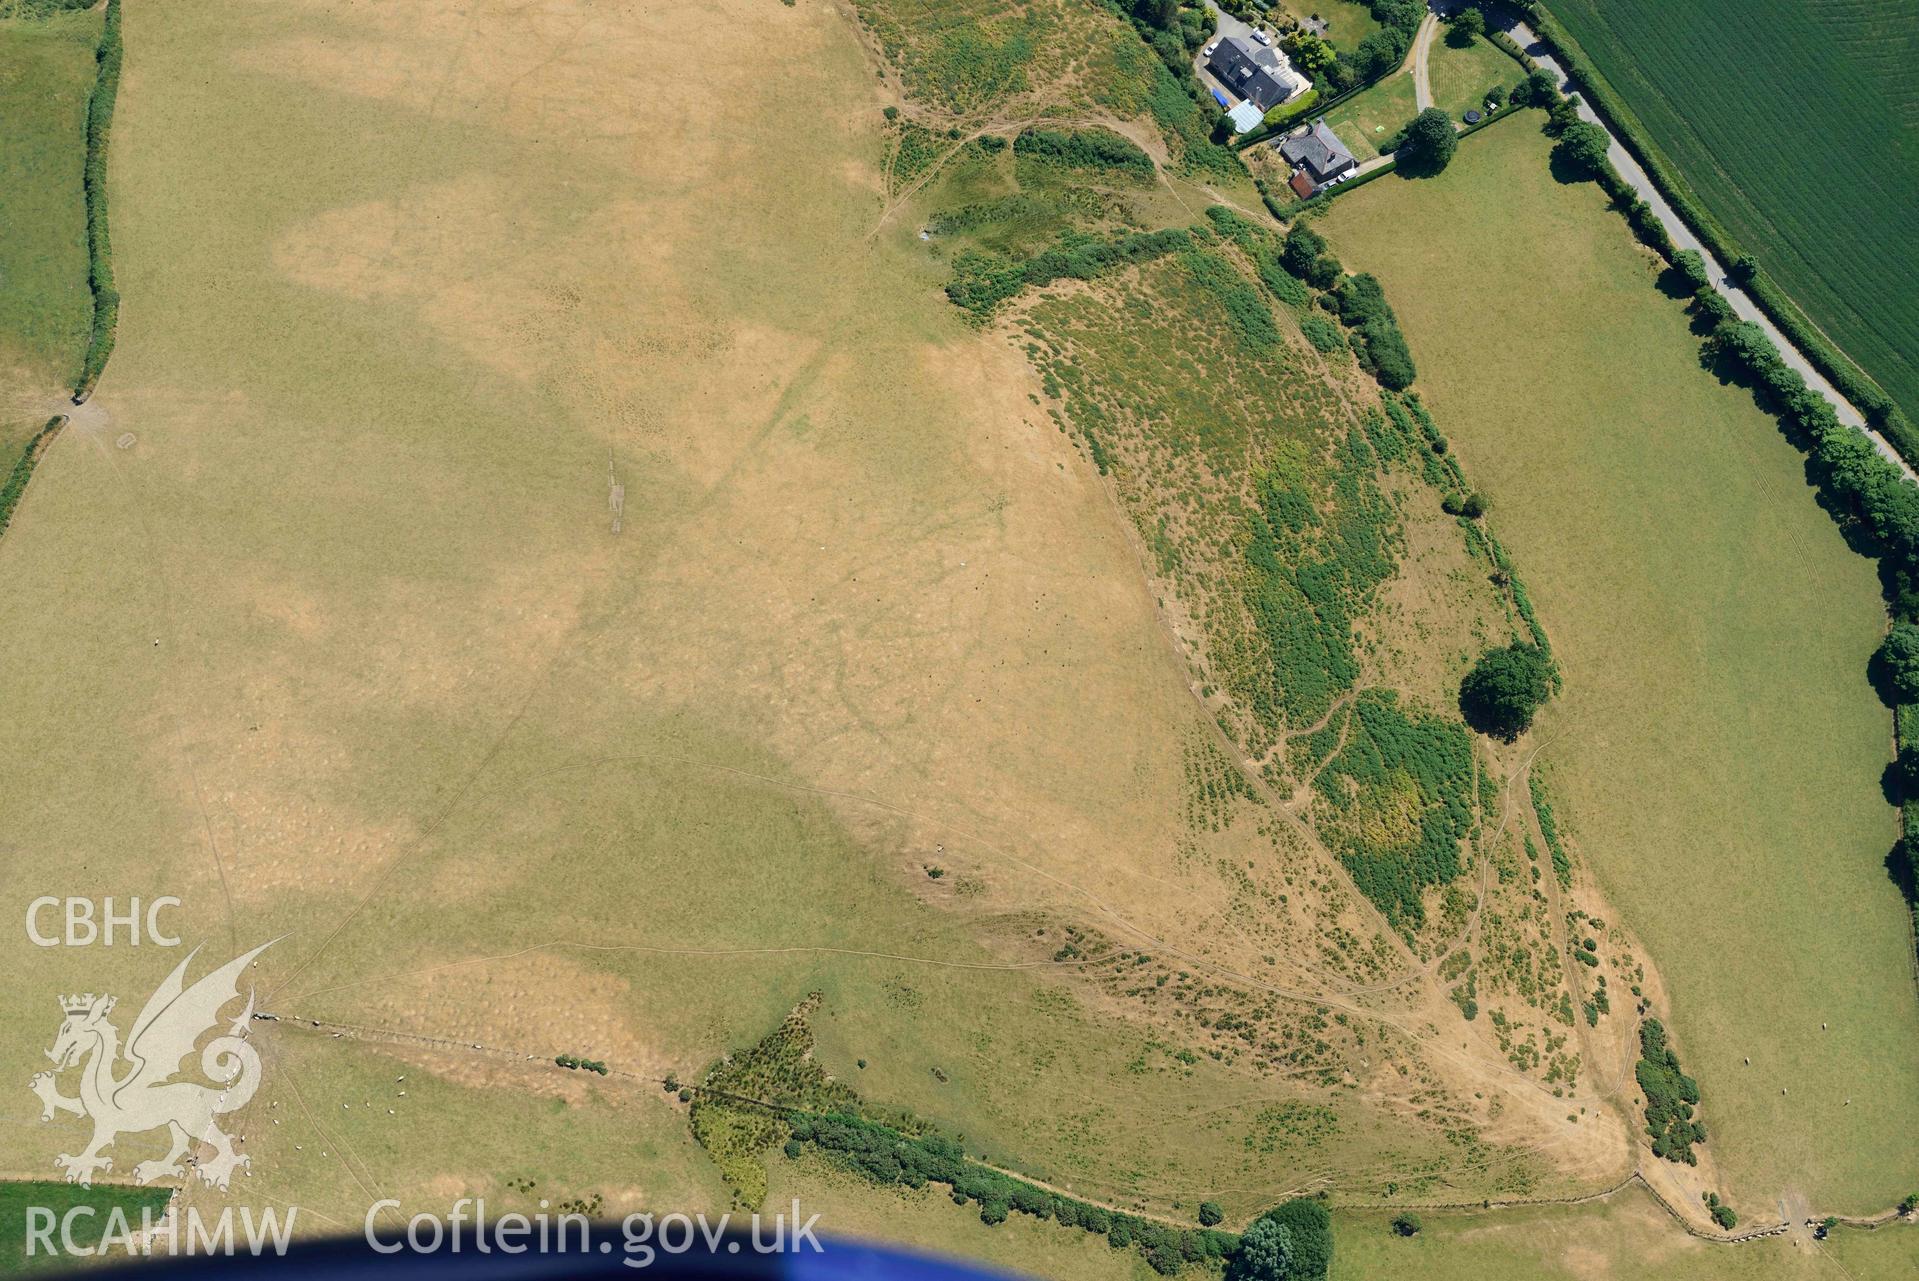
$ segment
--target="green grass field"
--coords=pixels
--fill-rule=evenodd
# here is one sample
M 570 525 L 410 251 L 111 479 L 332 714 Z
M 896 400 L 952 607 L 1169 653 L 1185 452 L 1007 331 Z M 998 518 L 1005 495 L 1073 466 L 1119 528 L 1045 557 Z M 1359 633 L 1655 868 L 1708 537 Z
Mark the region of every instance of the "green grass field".
M 1351 0 L 1284 0 L 1282 7 L 1301 20 L 1315 15 L 1328 23 L 1327 39 L 1339 50 L 1352 52 L 1365 37 L 1380 28 L 1368 5 Z
M 44 1272 L 71 1266 L 71 1261 L 37 1251 L 28 1255 L 29 1210 L 50 1210 L 58 1224 L 76 1207 L 92 1207 L 95 1216 L 80 1215 L 73 1220 L 73 1234 L 78 1241 L 98 1241 L 106 1232 L 111 1211 L 120 1209 L 134 1233 L 141 1231 L 143 1210 L 158 1217 L 172 1191 L 164 1187 L 141 1188 L 103 1184 L 85 1188 L 61 1182 L 24 1182 L 0 1181 L 0 1275 Z M 59 1241 L 59 1230 L 56 1226 L 54 1240 Z
M 37 18 L 0 17 L 0 184 L 0 286 L 0 452 L 0 465 L 9 466 L 25 431 L 38 428 L 75 373 L 86 344 L 93 306 L 87 286 L 84 197 L 81 183 L 87 97 L 93 83 L 100 14 L 93 12 Z
M 1405 324 L 1427 401 L 1486 490 L 1561 658 L 1567 686 L 1537 733 L 1572 839 L 1663 972 L 1682 1059 L 1704 1088 L 1709 1145 L 1735 1203 L 1767 1204 L 1789 1187 L 1838 1212 L 1880 1210 L 1906 1191 L 1913 1173 L 1910 1117 L 1919 1101 L 1919 1023 L 1902 902 L 1882 866 L 1895 826 L 1877 782 L 1889 752 L 1889 723 L 1863 676 L 1884 624 L 1871 564 L 1851 553 L 1804 483 L 1799 456 L 1746 395 L 1703 374 L 1685 314 L 1654 288 L 1655 266 L 1593 186 L 1555 183 L 1535 115 L 1522 115 L 1473 137 L 1437 180 L 1377 182 L 1334 203 L 1323 228 L 1349 268 L 1376 271 Z
M 1679 6 L 1658 0 L 1552 0 L 1551 7 L 1710 210 L 1825 331 L 1912 414 L 1919 409 L 1919 297 L 1909 285 L 1919 272 L 1919 114 L 1919 8 L 1904 0 L 1816 0 L 1765 7 L 1763 22 L 1743 0 L 1704 0 Z
M 1336 107 L 1325 115 L 1326 123 L 1347 146 L 1357 160 L 1362 163 L 1379 155 L 1379 147 L 1417 114 L 1415 83 L 1409 71 L 1389 75 L 1378 83 Z
M 1429 76 L 1434 105 L 1458 121 L 1468 109 L 1484 109 L 1485 91 L 1495 86 L 1509 88 L 1523 77 L 1522 70 L 1514 60 L 1482 37 L 1463 47 L 1455 46 L 1444 28 L 1433 38 L 1428 57 Z

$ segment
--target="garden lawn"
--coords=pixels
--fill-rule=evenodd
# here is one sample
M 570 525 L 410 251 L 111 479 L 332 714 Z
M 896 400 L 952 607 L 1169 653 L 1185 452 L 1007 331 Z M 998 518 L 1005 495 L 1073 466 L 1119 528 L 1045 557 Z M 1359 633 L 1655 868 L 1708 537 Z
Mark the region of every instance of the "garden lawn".
M 1357 160 L 1363 163 L 1379 155 L 1379 146 L 1417 114 L 1415 87 L 1411 73 L 1402 71 L 1394 73 L 1327 113 L 1326 123 L 1347 146 Z
M 1679 1054 L 1704 1091 L 1703 1120 L 1731 1202 L 1756 1208 L 1795 1188 L 1823 1212 L 1876 1212 L 1912 1189 L 1912 1116 L 1919 1103 L 1919 1021 L 1904 906 L 1883 865 L 1896 828 L 1878 781 L 1889 754 L 1890 722 L 1864 677 L 1885 622 L 1871 563 L 1850 552 L 1804 482 L 1801 458 L 1746 395 L 1703 373 L 1683 309 L 1654 289 L 1655 266 L 1594 186 L 1555 183 L 1532 112 L 1475 135 L 1440 177 L 1415 183 L 1389 178 L 1335 202 L 1323 229 L 1349 269 L 1378 273 L 1419 361 L 1423 396 L 1485 491 L 1557 649 L 1566 687 L 1535 733 L 1575 845 L 1664 972 Z
M 1524 74 L 1518 63 L 1484 38 L 1477 38 L 1464 48 L 1456 47 L 1450 42 L 1449 33 L 1442 28 L 1430 46 L 1428 70 L 1435 106 L 1445 111 L 1457 122 L 1468 109 L 1484 109 L 1485 92 L 1495 86 L 1509 88 L 1522 79 Z
M 1366 36 L 1380 29 L 1380 24 L 1372 15 L 1369 6 L 1348 0 L 1285 0 L 1281 7 L 1300 20 L 1316 16 L 1329 23 L 1325 38 L 1340 51 L 1353 52 Z

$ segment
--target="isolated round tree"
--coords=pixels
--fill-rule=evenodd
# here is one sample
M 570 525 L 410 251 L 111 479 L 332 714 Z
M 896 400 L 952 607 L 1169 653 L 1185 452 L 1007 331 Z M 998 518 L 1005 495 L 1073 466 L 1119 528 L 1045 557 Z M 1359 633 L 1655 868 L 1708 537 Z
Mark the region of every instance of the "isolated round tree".
M 1217 1202 L 1206 1200 L 1199 1204 L 1197 1217 L 1202 1226 L 1211 1227 L 1223 1221 L 1224 1216 L 1223 1209 Z
M 1467 720 L 1477 731 L 1510 742 L 1528 729 L 1538 708 L 1550 698 L 1554 669 L 1550 657 L 1537 645 L 1517 643 L 1484 653 L 1460 686 L 1460 707 Z
M 1919 626 L 1903 622 L 1894 625 L 1872 660 L 1875 682 L 1889 701 L 1896 703 L 1919 702 Z
M 1607 163 L 1609 136 L 1600 126 L 1586 121 L 1577 121 L 1566 128 L 1554 150 L 1568 162 L 1590 173 L 1597 174 L 1603 171 Z
M 1460 46 L 1470 45 L 1475 39 L 1485 34 L 1486 24 L 1484 15 L 1478 8 L 1469 6 L 1457 10 L 1446 19 L 1451 43 Z
M 1415 172 L 1436 174 L 1445 168 L 1457 148 L 1457 134 L 1450 116 L 1439 108 L 1428 108 L 1419 113 L 1411 123 L 1399 150 L 1400 166 L 1405 169 L 1410 161 Z

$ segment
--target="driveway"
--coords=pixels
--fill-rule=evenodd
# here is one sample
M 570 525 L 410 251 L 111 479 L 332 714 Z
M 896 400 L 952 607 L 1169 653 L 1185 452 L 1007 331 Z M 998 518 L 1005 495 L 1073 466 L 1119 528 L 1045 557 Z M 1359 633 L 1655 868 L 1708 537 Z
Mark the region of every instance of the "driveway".
M 1210 0 L 1206 0 L 1206 7 L 1212 14 L 1215 20 L 1215 32 L 1210 44 L 1227 37 L 1237 37 L 1250 40 L 1252 36 L 1253 26 L 1221 10 Z M 1193 69 L 1198 79 L 1209 91 L 1216 90 L 1225 94 L 1230 102 L 1238 102 L 1238 95 L 1215 77 L 1206 64 L 1206 57 L 1203 48 L 1194 55 Z
M 1416 109 L 1422 112 L 1434 105 L 1430 82 L 1428 57 L 1432 41 L 1439 24 L 1436 13 L 1429 10 L 1423 18 L 1415 34 L 1409 61 L 1414 78 Z
M 1669 205 L 1647 174 L 1582 96 L 1578 109 L 1579 117 L 1608 130 L 1608 159 L 1623 179 L 1654 211 L 1678 249 L 1690 249 L 1702 255 L 1716 289 L 1727 297 L 1736 315 L 1759 326 L 1775 344 L 1787 364 L 1801 374 L 1810 387 L 1831 403 L 1840 421 L 1866 434 L 1881 455 L 1896 465 L 1907 479 L 1919 483 L 1919 475 L 1880 434 L 1867 426 L 1864 418 L 1784 335 L 1747 294 L 1729 281 L 1725 265 L 1720 263 Z M 1567 73 L 1528 25 L 1517 21 L 1508 32 L 1535 63 L 1551 73 L 1564 91 L 1570 85 Z

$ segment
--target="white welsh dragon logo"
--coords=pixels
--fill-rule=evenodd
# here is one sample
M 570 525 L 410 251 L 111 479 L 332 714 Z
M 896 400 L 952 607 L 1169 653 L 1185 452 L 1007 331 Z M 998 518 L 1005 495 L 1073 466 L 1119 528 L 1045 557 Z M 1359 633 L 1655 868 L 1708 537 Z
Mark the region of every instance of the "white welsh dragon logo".
M 30 1087 L 43 1103 L 43 1122 L 61 1111 L 93 1120 L 93 1138 L 81 1155 L 59 1154 L 54 1161 L 69 1182 L 89 1185 L 95 1172 L 112 1170 L 112 1159 L 101 1154 L 120 1136 L 167 1128 L 172 1146 L 164 1158 L 139 1162 L 131 1171 L 137 1184 L 184 1174 L 182 1159 L 196 1140 L 212 1147 L 212 1157 L 195 1162 L 205 1183 L 226 1190 L 233 1171 L 250 1163 L 234 1151 L 231 1138 L 216 1125 L 215 1117 L 241 1108 L 253 1097 L 262 1075 L 259 1053 L 245 1040 L 254 1006 L 250 988 L 245 1010 L 200 1052 L 200 1068 L 217 1086 L 173 1079 L 201 1036 L 217 1026 L 222 1009 L 239 998 L 238 976 L 271 942 L 244 954 L 186 987 L 183 977 L 198 948 L 181 962 L 146 1002 L 121 1048 L 118 1031 L 108 1019 L 117 998 L 91 995 L 61 998 L 65 1018 L 48 1054 L 56 1068 L 33 1076 Z M 60 1094 L 55 1076 L 83 1062 L 77 1099 Z

